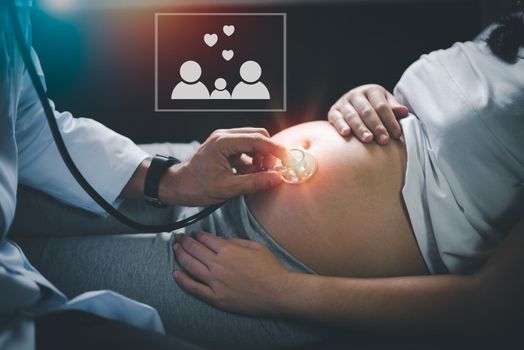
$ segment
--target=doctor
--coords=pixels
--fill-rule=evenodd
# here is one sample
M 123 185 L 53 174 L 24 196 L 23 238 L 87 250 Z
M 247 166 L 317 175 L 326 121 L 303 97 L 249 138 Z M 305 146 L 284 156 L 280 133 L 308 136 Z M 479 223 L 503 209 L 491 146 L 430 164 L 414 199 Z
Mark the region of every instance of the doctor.
M 36 188 L 72 205 L 102 214 L 101 210 L 76 183 L 61 159 L 45 119 L 43 110 L 27 75 L 17 48 L 7 10 L 7 1 L 14 1 L 29 47 L 31 40 L 30 12 L 31 0 L 0 0 L 0 349 L 34 349 L 37 343 L 44 347 L 46 332 L 58 324 L 69 338 L 77 338 L 76 349 L 86 345 L 86 340 L 100 348 L 172 348 L 176 345 L 171 338 L 162 335 L 163 327 L 155 309 L 110 292 L 91 292 L 70 301 L 30 264 L 19 247 L 6 237 L 15 213 L 17 188 L 19 183 Z M 261 170 L 271 167 L 276 159 L 285 157 L 285 148 L 271 141 L 266 130 L 252 128 L 215 131 L 188 162 L 172 166 L 165 159 L 155 158 L 155 176 L 151 176 L 148 185 L 153 202 L 171 205 L 209 205 L 243 194 L 266 189 L 281 184 L 279 173 Z M 55 111 L 55 115 L 68 148 L 82 173 L 98 192 L 108 201 L 116 205 L 123 198 L 143 198 L 145 180 L 151 165 L 151 157 L 129 140 L 91 119 L 73 118 L 72 114 Z M 256 162 L 246 162 L 242 154 L 251 154 Z M 33 57 L 43 81 L 43 74 L 33 51 Z M 241 170 L 241 174 L 233 175 L 232 166 Z

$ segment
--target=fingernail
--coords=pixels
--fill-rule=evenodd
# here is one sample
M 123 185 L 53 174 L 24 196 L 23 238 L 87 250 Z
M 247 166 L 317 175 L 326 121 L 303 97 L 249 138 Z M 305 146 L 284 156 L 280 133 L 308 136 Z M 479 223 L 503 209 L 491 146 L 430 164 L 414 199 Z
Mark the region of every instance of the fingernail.
M 176 251 L 178 251 L 179 247 L 180 249 L 180 244 L 176 243 L 173 245 L 173 250 Z
M 178 279 L 180 274 L 179 271 L 175 270 L 172 274 L 175 279 Z
M 372 135 L 371 133 L 366 131 L 366 132 L 363 133 L 363 139 L 364 141 L 368 141 L 372 139 Z
M 344 135 L 345 135 L 349 134 L 350 130 L 348 127 L 344 127 L 341 129 L 341 133 Z
M 382 143 L 387 143 L 389 138 L 387 135 L 383 134 L 379 136 L 379 142 Z

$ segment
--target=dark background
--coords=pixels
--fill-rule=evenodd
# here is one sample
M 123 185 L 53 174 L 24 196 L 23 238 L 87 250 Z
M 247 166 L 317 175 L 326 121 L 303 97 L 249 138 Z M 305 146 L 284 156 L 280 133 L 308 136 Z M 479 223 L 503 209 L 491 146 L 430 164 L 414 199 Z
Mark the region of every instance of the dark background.
M 46 74 L 50 97 L 56 101 L 57 109 L 72 111 L 75 116 L 91 117 L 140 143 L 169 141 L 180 142 L 205 139 L 214 129 L 244 126 L 263 126 L 273 132 L 304 121 L 324 118 L 331 104 L 342 94 L 352 87 L 369 82 L 379 83 L 391 90 L 405 69 L 422 54 L 436 49 L 448 47 L 455 42 L 471 39 L 483 28 L 484 8 L 481 1 L 374 2 L 366 4 L 358 2 L 319 3 L 261 6 L 248 6 L 150 7 L 76 11 L 62 16 L 50 15 L 40 10 L 37 3 L 33 11 L 34 46 L 39 54 Z M 288 112 L 222 112 L 154 112 L 154 16 L 154 12 L 287 12 L 287 83 Z

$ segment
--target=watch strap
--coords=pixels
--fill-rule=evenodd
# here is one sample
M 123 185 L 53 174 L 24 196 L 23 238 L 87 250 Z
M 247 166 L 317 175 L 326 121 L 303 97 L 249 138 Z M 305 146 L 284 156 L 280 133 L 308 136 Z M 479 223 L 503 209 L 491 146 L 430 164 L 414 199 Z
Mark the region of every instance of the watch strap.
M 158 195 L 159 189 L 160 180 L 169 167 L 176 164 L 181 163 L 177 158 L 169 156 L 160 155 L 156 154 L 152 159 L 148 170 L 146 175 L 144 187 L 144 194 L 146 202 L 151 205 L 156 207 L 163 208 L 167 207 L 167 205 L 161 202 Z

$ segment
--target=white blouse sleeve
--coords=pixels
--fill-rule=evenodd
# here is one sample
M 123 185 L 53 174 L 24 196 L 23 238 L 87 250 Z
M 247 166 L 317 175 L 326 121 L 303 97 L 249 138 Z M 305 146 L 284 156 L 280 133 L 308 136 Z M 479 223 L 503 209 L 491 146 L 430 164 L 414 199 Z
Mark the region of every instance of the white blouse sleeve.
M 23 77 L 22 93 L 19 103 L 16 124 L 16 133 L 19 161 L 19 179 L 21 183 L 45 192 L 62 201 L 100 214 L 105 213 L 84 191 L 69 172 L 59 153 L 46 120 L 43 110 L 27 73 Z M 129 139 L 109 129 L 96 121 L 85 118 L 74 118 L 69 112 L 57 112 L 52 104 L 55 116 L 67 147 L 75 163 L 88 182 L 109 202 L 118 205 L 118 196 L 142 161 L 150 156 Z M 44 77 L 36 54 L 33 51 L 33 58 L 43 82 Z

